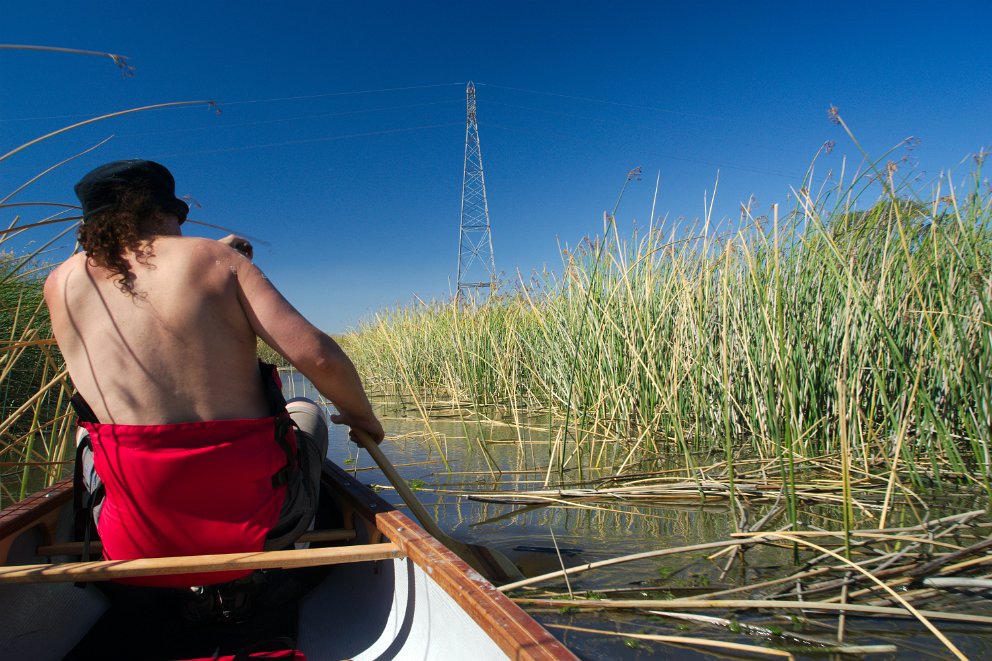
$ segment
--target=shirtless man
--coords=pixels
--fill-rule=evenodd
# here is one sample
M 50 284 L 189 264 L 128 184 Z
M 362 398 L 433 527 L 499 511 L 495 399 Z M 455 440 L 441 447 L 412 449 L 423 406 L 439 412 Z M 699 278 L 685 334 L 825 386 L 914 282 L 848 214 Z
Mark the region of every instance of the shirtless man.
M 161 429 L 172 435 L 182 423 L 224 424 L 263 419 L 271 415 L 256 358 L 256 337 L 260 337 L 297 368 L 339 410 L 331 421 L 365 431 L 378 443 L 384 435 L 353 365 L 335 341 L 308 322 L 243 254 L 219 241 L 182 237 L 180 229 L 189 208 L 175 196 L 173 176 L 162 166 L 145 160 L 112 162 L 89 173 L 76 187 L 85 214 L 78 238 L 85 252 L 74 255 L 50 273 L 43 292 L 51 314 L 53 330 L 75 386 L 103 427 L 131 432 L 131 425 L 142 426 L 151 437 Z

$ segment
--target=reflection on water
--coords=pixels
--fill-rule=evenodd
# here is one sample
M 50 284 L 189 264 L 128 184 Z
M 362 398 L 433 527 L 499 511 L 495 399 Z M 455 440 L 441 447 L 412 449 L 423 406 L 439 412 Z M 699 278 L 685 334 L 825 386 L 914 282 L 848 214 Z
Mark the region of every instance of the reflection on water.
M 502 422 L 462 421 L 453 417 L 431 419 L 430 433 L 422 420 L 396 416 L 396 410 L 376 404 L 388 434 L 382 448 L 442 528 L 460 540 L 494 547 L 508 556 L 529 576 L 571 566 L 644 551 L 724 540 L 736 531 L 726 503 L 672 506 L 618 501 L 521 504 L 474 501 L 464 494 L 497 490 L 509 493 L 544 488 L 549 449 L 548 431 L 539 424 L 519 428 Z M 729 572 L 722 571 L 728 556 L 710 560 L 706 552 L 675 555 L 623 564 L 574 575 L 568 583 L 557 581 L 541 586 L 556 590 L 592 591 L 617 599 L 683 597 L 785 576 L 795 570 L 791 550 L 760 546 L 751 548 Z M 541 622 L 616 631 L 692 636 L 762 645 L 764 640 L 705 625 L 683 623 L 642 614 L 614 611 L 568 613 L 555 610 L 532 610 Z M 899 659 L 950 658 L 946 649 L 919 625 L 906 620 L 847 617 L 846 640 L 850 645 L 897 643 Z M 714 655 L 658 643 L 626 643 L 616 638 L 552 629 L 553 633 L 585 659 L 718 658 Z M 404 505 L 366 453 L 348 440 L 347 429 L 331 426 L 328 458 L 355 474 L 361 482 L 381 488 L 381 496 L 402 510 Z M 992 658 L 992 637 L 978 627 L 940 622 L 939 626 L 971 659 Z M 816 505 L 803 511 L 806 523 L 835 530 L 840 528 L 838 509 Z M 790 617 L 738 612 L 737 620 L 773 628 L 792 628 Z M 320 398 L 299 376 L 283 375 L 285 395 Z M 906 509 L 890 517 L 888 526 L 915 525 L 919 521 Z M 976 601 L 973 611 L 992 616 L 992 605 L 980 597 L 970 597 Z M 824 658 L 810 649 L 789 649 L 799 658 Z M 758 520 L 771 505 L 754 506 L 750 520 Z M 837 618 L 820 618 L 834 629 Z M 806 633 L 824 635 L 830 632 L 806 629 Z M 607 475 L 584 474 L 586 481 Z M 725 613 L 706 611 L 707 615 L 729 616 Z M 555 546 L 564 551 L 560 561 Z M 574 473 L 564 477 L 578 481 Z

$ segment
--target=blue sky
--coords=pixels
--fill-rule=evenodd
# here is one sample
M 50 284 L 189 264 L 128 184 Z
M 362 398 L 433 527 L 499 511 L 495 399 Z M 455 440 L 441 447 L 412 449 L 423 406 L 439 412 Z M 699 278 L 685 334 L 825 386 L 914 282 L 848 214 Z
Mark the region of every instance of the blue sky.
M 602 230 L 602 212 L 612 207 L 629 169 L 642 166 L 645 178 L 629 188 L 617 217 L 624 232 L 649 220 L 655 175 L 662 173 L 656 216 L 697 218 L 720 172 L 714 216 L 736 218 L 740 201 L 756 196 L 759 214 L 787 197 L 824 141 L 836 140 L 837 148 L 818 162 L 819 173 L 861 160 L 842 130 L 827 120 L 826 109 L 834 104 L 870 153 L 878 155 L 911 135 L 921 140 L 904 168 L 915 168 L 923 188 L 946 170 L 960 179 L 970 170 L 970 155 L 992 144 L 992 62 L 987 41 L 992 5 L 987 2 L 818 3 L 292 2 L 79 3 L 41 1 L 4 6 L 0 43 L 56 46 L 122 53 L 136 69 L 126 80 L 105 58 L 0 49 L 0 153 L 76 120 L 148 104 L 211 98 L 219 104 L 220 116 L 204 106 L 152 111 L 91 125 L 32 147 L 0 163 L 0 197 L 38 172 L 113 135 L 108 143 L 46 177 L 16 199 L 73 202 L 72 185 L 89 169 L 112 159 L 140 157 L 161 161 L 175 173 L 179 192 L 200 202 L 190 218 L 234 228 L 257 239 L 256 260 L 295 305 L 322 328 L 335 333 L 382 309 L 414 299 L 447 298 L 455 278 L 464 142 L 465 82 L 477 83 L 479 122 L 497 269 L 509 278 L 559 264 L 558 246 Z M 220 232 L 191 227 L 191 233 L 218 238 Z M 52 260 L 72 248 L 64 240 Z M 24 220 L 39 219 L 39 212 L 23 211 Z M 5 224 L 14 212 L 0 209 Z

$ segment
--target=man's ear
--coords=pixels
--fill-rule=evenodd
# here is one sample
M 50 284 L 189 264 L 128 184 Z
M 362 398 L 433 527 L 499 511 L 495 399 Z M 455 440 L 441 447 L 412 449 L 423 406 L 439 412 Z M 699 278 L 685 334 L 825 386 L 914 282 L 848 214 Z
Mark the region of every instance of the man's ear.
M 161 210 L 157 210 L 151 220 L 151 225 L 150 229 L 155 233 L 166 234 L 181 234 L 179 218 L 175 214 Z

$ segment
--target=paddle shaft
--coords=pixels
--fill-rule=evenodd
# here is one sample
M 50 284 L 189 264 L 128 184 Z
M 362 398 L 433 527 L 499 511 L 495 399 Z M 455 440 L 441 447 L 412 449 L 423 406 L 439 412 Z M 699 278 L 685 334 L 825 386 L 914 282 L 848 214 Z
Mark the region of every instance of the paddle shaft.
M 414 494 L 407 484 L 378 446 L 367 433 L 360 429 L 352 428 L 352 435 L 363 448 L 367 450 L 375 462 L 394 486 L 397 492 L 426 531 L 488 580 L 495 583 L 503 583 L 524 578 L 517 566 L 507 557 L 495 549 L 475 544 L 466 544 L 454 539 L 443 532 Z
M 443 544 L 453 550 L 465 546 L 443 532 L 414 494 L 405 481 L 379 447 L 365 431 L 353 428 L 351 432 L 353 437 L 368 453 L 393 485 L 397 492 L 425 530 Z

